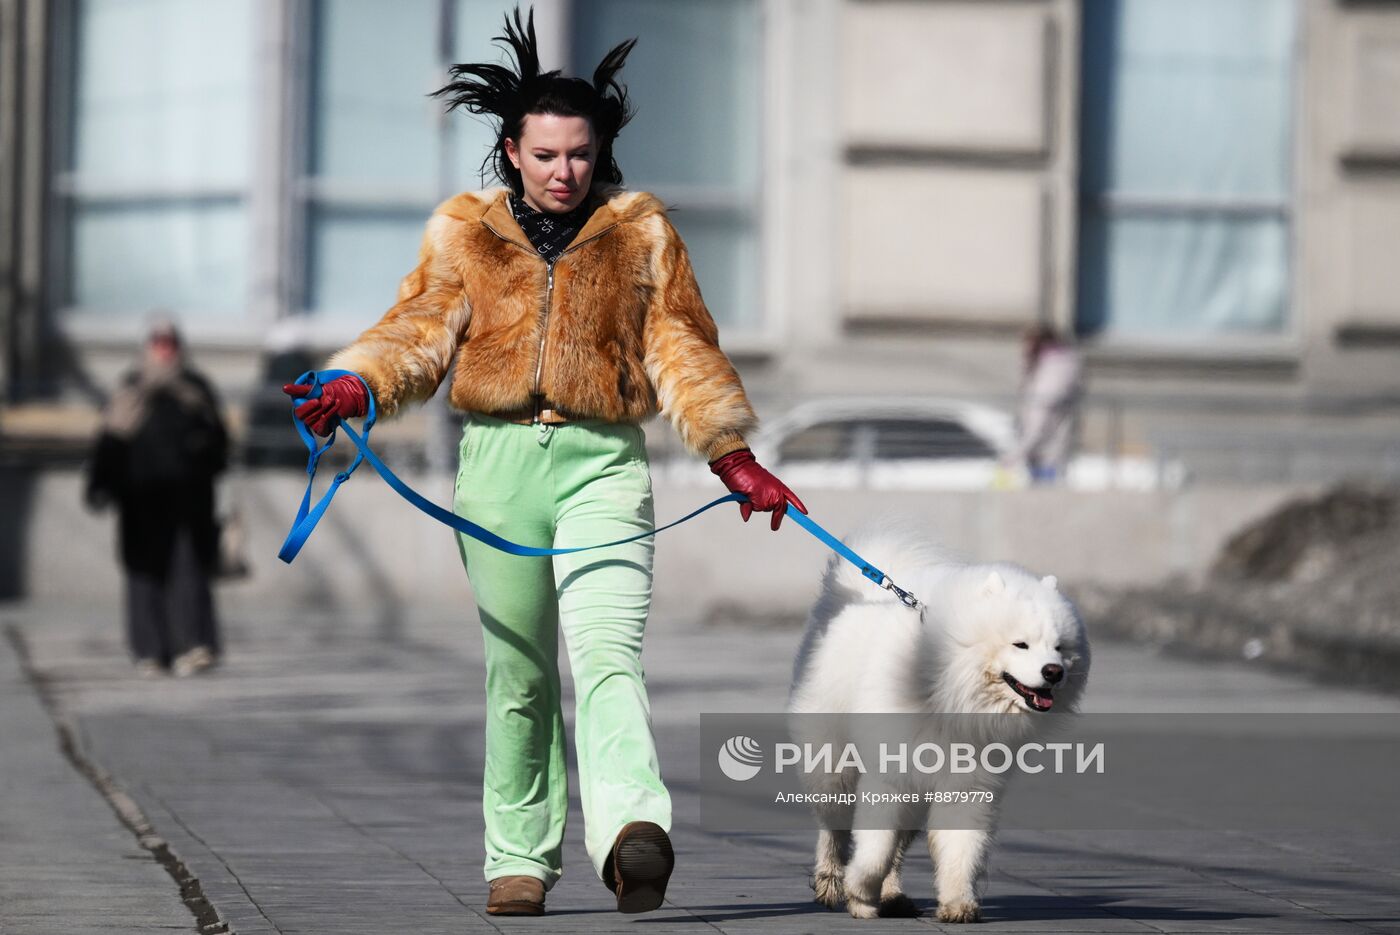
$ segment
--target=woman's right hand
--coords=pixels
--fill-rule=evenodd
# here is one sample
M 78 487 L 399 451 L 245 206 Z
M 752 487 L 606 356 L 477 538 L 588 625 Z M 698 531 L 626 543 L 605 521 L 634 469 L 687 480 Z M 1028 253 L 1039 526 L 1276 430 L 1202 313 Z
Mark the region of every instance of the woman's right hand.
M 322 385 L 320 396 L 306 401 L 295 407 L 294 413 L 311 431 L 320 436 L 328 436 L 341 418 L 364 416 L 368 410 L 368 393 L 363 383 L 356 376 L 342 376 Z M 281 388 L 289 397 L 304 399 L 312 388 L 305 384 L 288 383 Z

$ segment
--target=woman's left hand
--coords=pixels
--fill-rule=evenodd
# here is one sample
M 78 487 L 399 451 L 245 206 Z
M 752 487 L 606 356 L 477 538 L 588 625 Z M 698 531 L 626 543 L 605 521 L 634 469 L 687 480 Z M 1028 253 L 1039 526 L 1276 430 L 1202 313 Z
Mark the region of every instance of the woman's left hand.
M 773 474 L 758 464 L 750 449 L 740 449 L 715 460 L 710 465 L 712 472 L 716 474 L 731 492 L 743 494 L 749 499 L 740 504 L 741 516 L 746 523 L 754 510 L 773 513 L 771 529 L 777 531 L 790 503 L 804 514 L 808 512 L 799 498 Z

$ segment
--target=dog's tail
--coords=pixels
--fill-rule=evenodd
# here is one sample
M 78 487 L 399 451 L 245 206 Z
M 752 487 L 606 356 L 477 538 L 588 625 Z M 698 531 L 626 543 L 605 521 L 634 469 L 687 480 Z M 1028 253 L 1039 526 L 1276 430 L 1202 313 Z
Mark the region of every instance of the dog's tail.
M 844 542 L 867 562 L 882 571 L 897 584 L 917 594 L 916 582 L 931 565 L 954 560 L 954 556 L 906 520 L 895 518 L 879 518 L 865 523 L 843 538 Z M 877 588 L 856 565 L 834 554 L 824 576 L 824 589 L 830 593 L 844 591 L 859 599 L 899 601 L 893 593 Z

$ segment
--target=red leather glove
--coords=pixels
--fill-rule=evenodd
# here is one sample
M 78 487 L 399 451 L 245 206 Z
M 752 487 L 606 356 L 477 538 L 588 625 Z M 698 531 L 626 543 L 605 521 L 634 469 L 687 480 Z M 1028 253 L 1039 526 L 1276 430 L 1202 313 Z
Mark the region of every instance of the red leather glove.
M 748 498 L 748 502 L 739 503 L 743 520 L 747 523 L 753 510 L 773 513 L 771 530 L 778 530 L 789 503 L 805 514 L 807 510 L 798 497 L 776 477 L 759 464 L 750 450 L 741 449 L 723 456 L 710 463 L 711 471 L 716 474 L 731 492 L 744 494 Z
M 317 435 L 328 436 L 340 418 L 364 416 L 368 410 L 368 393 L 361 381 L 355 377 L 346 375 L 322 385 L 321 396 L 308 400 L 295 408 L 294 414 Z M 305 398 L 312 388 L 308 385 L 290 383 L 283 386 L 283 392 L 294 398 Z

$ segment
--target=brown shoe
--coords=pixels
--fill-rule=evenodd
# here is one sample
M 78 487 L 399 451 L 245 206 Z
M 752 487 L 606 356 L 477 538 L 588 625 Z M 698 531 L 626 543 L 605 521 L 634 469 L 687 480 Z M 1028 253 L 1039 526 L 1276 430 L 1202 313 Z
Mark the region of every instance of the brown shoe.
M 666 832 L 652 821 L 630 822 L 621 829 L 604 867 L 604 882 L 616 893 L 618 911 L 624 913 L 640 913 L 654 910 L 662 905 L 667 884 L 674 867 L 674 852 Z
M 509 875 L 489 880 L 488 887 L 487 913 L 495 915 L 522 915 L 537 916 L 545 913 L 545 889 L 542 881 L 537 878 L 526 875 Z

